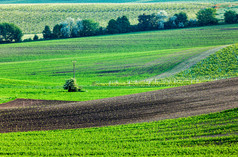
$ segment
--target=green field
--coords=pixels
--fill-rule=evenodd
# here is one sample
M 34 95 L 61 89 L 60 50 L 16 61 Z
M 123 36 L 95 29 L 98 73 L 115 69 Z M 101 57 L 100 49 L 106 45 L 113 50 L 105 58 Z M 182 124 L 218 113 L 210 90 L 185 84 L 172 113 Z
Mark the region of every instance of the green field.
M 238 24 L 169 30 L 154 31 L 80 38 L 3 44 L 0 45 L 0 104 L 18 98 L 54 100 L 85 101 L 151 91 L 207 81 L 238 76 Z M 22 132 L 0 134 L 0 156 L 177 156 L 238 156 L 238 108 L 229 110 L 198 116 L 132 124 L 81 129 Z M 37 1 L 1 0 L 0 5 L 0 22 L 12 22 L 21 27 L 25 33 L 40 33 L 46 24 L 52 26 L 69 17 L 87 19 L 93 19 L 103 26 L 112 18 L 124 15 L 128 16 L 133 24 L 137 24 L 137 15 L 145 13 L 155 13 L 159 10 L 167 10 L 170 15 L 182 11 L 188 12 L 190 18 L 195 18 L 195 13 L 202 8 L 210 7 L 214 3 L 225 2 L 221 0 L 203 0 L 190 3 L 173 3 L 148 4 L 154 2 L 162 2 L 162 0 L 157 0 L 119 1 L 121 2 L 147 2 L 147 4 L 45 4 L 10 5 L 6 3 L 33 3 Z M 168 78 L 157 80 L 152 84 L 143 80 L 168 72 L 177 66 L 199 56 L 209 50 L 232 44 L 232 45 L 204 59 L 188 69 Z M 76 61 L 76 78 L 79 85 L 83 87 L 83 92 L 68 92 L 62 89 L 66 79 L 73 77 L 73 66 L 72 61 Z M 219 10 L 220 18 L 225 8 L 232 7 L 228 5 Z M 49 3 L 60 2 L 52 0 L 47 1 L 43 0 L 37 2 Z M 92 2 L 90 0 L 80 1 L 86 3 Z M 100 0 L 97 2 L 113 2 Z M 3 109 L 2 114 L 6 114 Z M 76 2 L 72 0 L 67 2 Z
M 6 22 L 13 23 L 17 25 L 22 29 L 25 34 L 41 33 L 46 25 L 49 25 L 52 29 L 54 25 L 63 22 L 68 17 L 84 19 L 92 19 L 100 24 L 101 26 L 106 27 L 110 19 L 116 19 L 120 16 L 126 15 L 129 19 L 132 24 L 138 24 L 138 16 L 144 13 L 149 14 L 156 13 L 160 10 L 166 10 L 169 16 L 173 16 L 174 14 L 179 12 L 184 11 L 189 15 L 189 18 L 196 18 L 196 12 L 203 8 L 211 7 L 213 5 L 210 3 L 172 3 L 140 4 L 117 4 L 111 4 L 106 4 L 30 4 L 20 5 L 16 4 L 0 5 L 0 22 Z
M 5 102 L 17 98 L 51 99 L 56 100 L 66 100 L 77 101 L 90 100 L 129 94 L 150 91 L 166 87 L 132 87 L 128 86 L 124 87 L 116 87 L 104 86 L 106 87 L 93 86 L 97 83 L 123 82 L 144 80 L 150 77 L 158 75 L 171 69 L 180 63 L 185 62 L 187 59 L 195 57 L 205 51 L 221 45 L 233 44 L 238 42 L 238 31 L 237 33 L 238 24 L 234 25 L 227 25 L 186 29 L 157 31 L 116 35 L 69 39 L 34 42 L 7 44 L 1 45 L 0 54 L 0 71 L 1 75 L 0 80 L 0 102 Z M 84 87 L 85 92 L 79 93 L 68 93 L 62 89 L 65 80 L 73 77 L 73 70 L 72 61 L 77 61 L 76 66 L 76 78 L 79 84 Z
M 37 132 L 23 132 L 0 134 L 0 155 L 3 156 L 83 156 L 150 156 L 236 156 L 238 152 L 238 138 L 237 133 L 238 129 L 237 125 L 238 121 L 238 109 L 234 109 L 217 113 L 213 113 L 211 114 L 177 119 L 163 120 L 156 122 L 122 125 L 97 128 L 78 129 L 70 130 L 39 131 Z

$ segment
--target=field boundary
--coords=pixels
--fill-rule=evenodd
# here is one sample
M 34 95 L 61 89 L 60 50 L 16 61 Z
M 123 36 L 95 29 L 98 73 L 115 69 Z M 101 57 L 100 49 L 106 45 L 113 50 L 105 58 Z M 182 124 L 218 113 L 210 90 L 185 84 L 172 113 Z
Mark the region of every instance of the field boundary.
M 205 51 L 197 56 L 189 59 L 179 64 L 170 70 L 156 76 L 143 80 L 144 81 L 151 81 L 164 78 L 172 76 L 180 72 L 190 68 L 194 65 L 198 63 L 200 61 L 222 49 L 228 46 L 231 46 L 229 45 L 223 45 L 225 46 L 221 46 Z

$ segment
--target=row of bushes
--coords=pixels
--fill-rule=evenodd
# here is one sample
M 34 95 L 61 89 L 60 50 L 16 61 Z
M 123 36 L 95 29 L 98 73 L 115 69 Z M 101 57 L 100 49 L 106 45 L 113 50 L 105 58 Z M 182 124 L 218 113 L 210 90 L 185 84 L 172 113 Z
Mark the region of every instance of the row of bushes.
M 208 9 L 203 9 L 199 11 L 196 15 L 197 15 L 197 19 L 192 19 L 188 20 L 188 17 L 186 13 L 182 12 L 175 14 L 171 17 L 168 17 L 167 11 L 161 11 L 156 14 L 147 15 L 145 14 L 138 16 L 138 25 L 131 25 L 127 17 L 125 16 L 119 17 L 115 20 L 116 19 L 111 19 L 108 23 L 107 28 L 101 27 L 97 23 L 92 20 L 88 20 L 74 19 L 69 17 L 61 23 L 54 26 L 53 31 L 51 31 L 49 26 L 45 26 L 45 29 L 42 31 L 44 39 L 53 39 L 64 38 L 79 37 L 100 35 L 109 34 L 116 34 L 132 32 L 139 31 L 158 30 L 163 29 L 171 29 L 189 27 L 205 26 L 210 25 L 214 25 L 218 24 L 218 20 L 216 17 L 216 9 L 212 8 L 206 8 Z M 238 23 L 238 15 L 233 11 L 229 11 L 224 12 L 225 19 L 224 19 L 226 23 Z
M 64 38 L 79 37 L 100 35 L 125 33 L 139 31 L 143 31 L 165 29 L 169 29 L 189 27 L 203 26 L 210 25 L 214 25 L 218 24 L 218 19 L 214 16 L 216 16 L 216 9 L 213 8 L 201 9 L 197 14 L 197 19 L 192 19 L 188 20 L 187 14 L 183 12 L 178 13 L 171 17 L 168 17 L 167 11 L 161 11 L 156 14 L 147 15 L 145 14 L 138 16 L 138 25 L 131 25 L 127 17 L 126 16 L 118 17 L 116 20 L 112 19 L 108 22 L 108 26 L 106 28 L 102 27 L 97 23 L 92 20 L 84 20 L 78 19 L 76 20 L 72 18 L 68 18 L 63 22 L 54 26 L 53 31 L 51 31 L 50 27 L 46 26 L 42 33 L 45 40 L 46 39 L 53 39 Z M 11 42 L 17 42 L 22 41 L 23 34 L 20 28 L 13 24 L 5 23 L 0 23 L 0 43 Z M 234 11 L 229 10 L 224 13 L 225 20 L 224 18 L 225 23 L 231 24 L 234 23 L 238 23 L 238 14 Z M 40 40 L 36 34 L 33 40 Z M 32 41 L 32 39 L 27 39 L 23 41 Z

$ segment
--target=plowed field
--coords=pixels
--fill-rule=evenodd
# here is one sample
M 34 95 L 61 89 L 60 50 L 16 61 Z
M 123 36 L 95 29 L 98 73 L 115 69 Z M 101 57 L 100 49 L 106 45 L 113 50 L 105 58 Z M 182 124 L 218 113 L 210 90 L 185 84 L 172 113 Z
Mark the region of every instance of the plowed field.
M 238 78 L 229 79 L 186 86 L 149 92 L 131 95 L 117 97 L 90 101 L 80 102 L 47 101 L 37 100 L 28 100 L 20 99 L 4 104 L 0 104 L 0 132 L 9 132 L 24 131 L 41 130 L 64 129 L 68 129 L 89 127 L 111 125 L 133 123 L 140 122 L 153 121 L 170 118 L 176 118 L 221 111 L 238 107 Z

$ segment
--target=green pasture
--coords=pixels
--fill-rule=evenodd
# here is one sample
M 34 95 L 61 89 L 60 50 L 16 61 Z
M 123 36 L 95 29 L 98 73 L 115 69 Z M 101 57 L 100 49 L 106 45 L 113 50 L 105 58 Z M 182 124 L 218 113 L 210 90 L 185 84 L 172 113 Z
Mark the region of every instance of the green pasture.
M 3 156 L 83 156 L 236 156 L 238 153 L 238 137 L 237 133 L 238 129 L 237 122 L 238 124 L 238 109 L 223 111 L 223 112 L 184 118 L 172 119 L 146 123 L 142 123 L 123 125 L 81 129 L 65 130 L 41 131 L 28 132 L 6 133 L 0 134 L 0 155 Z
M 235 44 L 238 40 L 238 24 L 234 25 L 226 25 L 173 30 L 156 31 L 135 33 L 116 35 L 69 39 L 18 43 L 0 45 L 0 102 L 5 102 L 17 98 L 51 99 L 60 100 L 83 101 L 143 92 L 164 88 L 164 86 L 156 87 L 150 87 L 146 85 L 142 87 L 132 87 L 128 85 L 124 87 L 111 87 L 110 82 L 121 82 L 140 81 L 158 75 L 171 69 L 177 65 L 206 51 L 222 45 Z M 62 87 L 65 81 L 73 76 L 73 68 L 72 61 L 76 61 L 76 77 L 78 84 L 83 87 L 85 92 L 75 93 L 67 93 Z M 109 83 L 105 87 L 94 86 L 99 83 Z M 187 85 L 185 83 L 180 85 Z
M 41 33 L 44 29 L 45 25 L 49 25 L 53 30 L 53 26 L 62 22 L 68 17 L 84 19 L 91 19 L 99 23 L 101 26 L 106 27 L 110 19 L 116 19 L 120 16 L 126 15 L 132 24 L 138 24 L 138 16 L 144 13 L 149 14 L 156 13 L 160 10 L 166 10 L 169 16 L 172 16 L 176 13 L 183 11 L 187 13 L 189 17 L 195 19 L 196 17 L 196 12 L 203 8 L 211 7 L 213 5 L 210 3 L 200 3 L 194 2 L 192 3 L 146 3 L 148 4 L 140 3 L 137 4 L 133 3 L 123 3 L 121 4 L 117 3 L 111 4 L 112 3 L 102 4 L 52 4 L 7 4 L 9 5 L 1 4 L 0 7 L 0 23 L 3 22 L 14 23 L 22 29 L 25 34 L 37 34 Z

